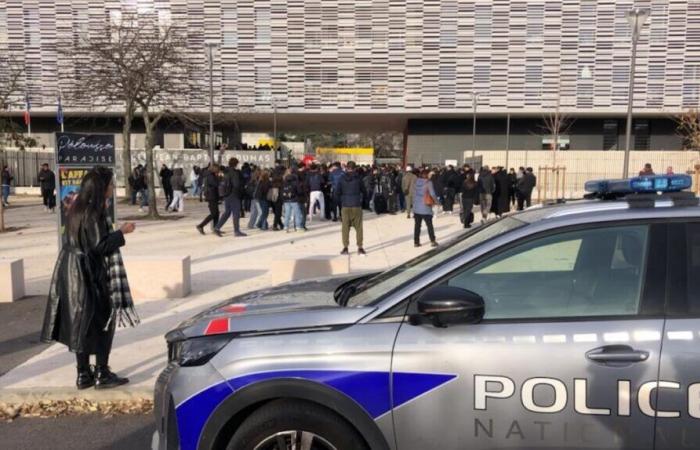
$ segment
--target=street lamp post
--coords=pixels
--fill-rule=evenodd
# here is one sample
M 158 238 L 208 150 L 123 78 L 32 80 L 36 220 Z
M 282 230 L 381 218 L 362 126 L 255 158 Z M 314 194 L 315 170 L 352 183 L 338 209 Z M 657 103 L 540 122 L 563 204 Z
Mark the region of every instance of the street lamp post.
M 277 111 L 276 102 L 274 98 L 272 98 L 273 114 L 273 151 L 277 152 Z
M 627 117 L 624 160 L 622 177 L 627 178 L 629 174 L 629 160 L 631 137 L 635 76 L 636 56 L 638 39 L 644 24 L 650 15 L 650 10 L 645 8 L 633 8 L 627 13 L 627 18 L 632 28 L 632 51 L 629 78 L 628 104 Z
M 471 96 L 472 94 L 472 155 L 471 153 L 472 163 L 473 163 L 475 158 L 476 142 L 476 118 L 477 114 L 478 98 L 484 94 L 476 91 L 472 91 Z
M 219 44 L 214 41 L 206 41 L 205 44 L 208 50 L 209 64 L 209 155 L 210 163 L 214 165 L 214 137 L 213 114 L 213 51 Z

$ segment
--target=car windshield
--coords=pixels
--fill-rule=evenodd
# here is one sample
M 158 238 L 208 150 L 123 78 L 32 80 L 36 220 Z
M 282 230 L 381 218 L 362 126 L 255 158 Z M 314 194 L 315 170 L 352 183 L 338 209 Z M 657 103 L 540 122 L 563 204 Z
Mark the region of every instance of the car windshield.
M 427 252 L 401 265 L 375 276 L 358 286 L 358 291 L 348 300 L 348 306 L 363 306 L 377 303 L 387 295 L 422 273 L 435 267 L 494 237 L 528 224 L 511 215 L 502 219 L 478 228 L 471 232 L 461 235 L 446 245 Z

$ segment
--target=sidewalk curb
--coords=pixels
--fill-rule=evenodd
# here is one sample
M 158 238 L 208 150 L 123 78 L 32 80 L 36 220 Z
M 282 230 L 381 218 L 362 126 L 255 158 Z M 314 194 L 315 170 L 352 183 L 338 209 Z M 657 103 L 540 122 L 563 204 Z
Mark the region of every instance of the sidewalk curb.
M 153 388 L 143 386 L 139 386 L 134 388 L 117 388 L 99 391 L 92 388 L 80 391 L 75 388 L 67 388 L 63 387 L 57 388 L 42 388 L 40 387 L 28 389 L 0 389 L 0 403 L 11 404 L 32 404 L 39 403 L 43 401 L 53 401 L 79 399 L 83 399 L 98 402 L 121 401 L 153 400 Z

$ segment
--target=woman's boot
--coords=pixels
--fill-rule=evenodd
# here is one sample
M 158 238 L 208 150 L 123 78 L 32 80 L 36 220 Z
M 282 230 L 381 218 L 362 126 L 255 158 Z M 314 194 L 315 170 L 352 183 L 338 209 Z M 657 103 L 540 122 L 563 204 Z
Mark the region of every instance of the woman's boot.
M 85 367 L 77 367 L 77 374 L 76 385 L 79 390 L 85 389 L 91 387 L 95 385 L 95 376 L 93 371 L 90 366 Z
M 95 389 L 107 389 L 112 388 L 123 385 L 129 382 L 129 378 L 123 377 L 123 378 L 118 376 L 114 373 L 110 371 L 109 366 L 97 366 L 95 372 Z

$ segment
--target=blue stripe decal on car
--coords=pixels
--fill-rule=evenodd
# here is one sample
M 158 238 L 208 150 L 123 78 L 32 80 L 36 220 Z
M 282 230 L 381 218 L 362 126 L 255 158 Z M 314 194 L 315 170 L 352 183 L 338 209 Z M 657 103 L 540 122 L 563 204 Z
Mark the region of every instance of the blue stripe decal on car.
M 255 373 L 234 378 L 209 388 L 188 399 L 178 406 L 176 410 L 181 450 L 196 450 L 201 432 L 208 418 L 217 406 L 230 394 L 254 383 L 272 379 L 295 378 L 322 383 L 343 393 L 354 400 L 365 409 L 372 418 L 376 419 L 391 410 L 389 372 L 316 370 L 282 370 L 276 371 Z M 456 375 L 410 373 L 399 372 L 393 374 L 394 386 L 394 407 L 400 406 L 437 387 L 454 379 Z

